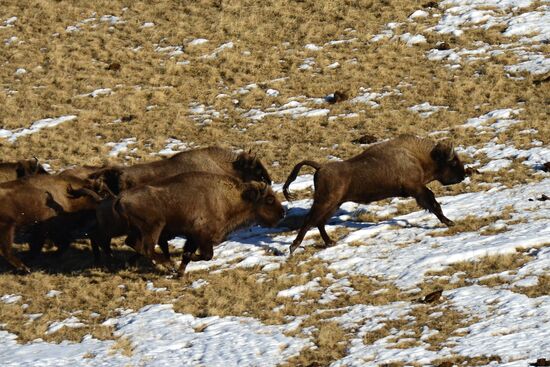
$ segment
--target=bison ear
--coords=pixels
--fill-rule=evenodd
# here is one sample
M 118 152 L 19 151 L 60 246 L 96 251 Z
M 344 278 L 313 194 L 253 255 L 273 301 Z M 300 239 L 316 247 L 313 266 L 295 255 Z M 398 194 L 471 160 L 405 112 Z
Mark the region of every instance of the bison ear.
M 434 148 L 433 148 L 431 152 L 431 156 L 433 160 L 440 163 L 444 163 L 450 161 L 454 159 L 455 155 L 453 144 L 439 143 L 438 142 Z
M 112 196 L 117 195 L 124 189 L 121 177 L 123 173 L 121 169 L 114 167 L 102 169 L 100 171 L 94 172 L 88 176 L 88 180 L 94 183 L 93 184 L 98 186 L 102 190 L 108 191 L 108 194 Z
M 38 173 L 41 166 L 39 163 L 38 158 L 35 156 L 33 156 L 33 160 L 31 164 L 31 169 L 34 175 Z

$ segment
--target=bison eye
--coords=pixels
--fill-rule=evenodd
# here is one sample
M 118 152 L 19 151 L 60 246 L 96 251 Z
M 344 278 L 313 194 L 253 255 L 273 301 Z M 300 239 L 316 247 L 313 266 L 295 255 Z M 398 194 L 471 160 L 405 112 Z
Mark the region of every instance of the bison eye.
M 272 205 L 273 204 L 275 200 L 274 201 L 274 197 L 270 196 L 266 198 L 266 202 L 268 205 Z

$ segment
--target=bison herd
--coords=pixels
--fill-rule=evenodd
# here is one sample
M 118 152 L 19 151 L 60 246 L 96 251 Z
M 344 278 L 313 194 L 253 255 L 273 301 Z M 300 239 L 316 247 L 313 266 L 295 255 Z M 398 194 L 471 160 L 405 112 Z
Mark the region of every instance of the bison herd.
M 126 236 L 125 243 L 147 259 L 181 275 L 190 261 L 211 260 L 214 247 L 235 229 L 254 223 L 269 226 L 279 225 L 286 212 L 271 187 L 272 180 L 264 164 L 249 152 L 236 153 L 220 147 L 210 147 L 182 152 L 165 159 L 128 166 L 78 167 L 65 170 L 57 174 L 50 174 L 41 166 L 36 158 L 24 161 L 0 163 L 0 253 L 17 271 L 25 273 L 31 271 L 14 253 L 12 245 L 16 240 L 30 244 L 27 256 L 31 258 L 39 256 L 46 241 L 56 243 L 58 253 L 62 253 L 75 240 L 85 238 L 90 239 L 95 265 L 112 263 L 111 241 L 113 237 Z M 313 204 L 290 248 L 291 255 L 300 244 L 310 228 L 317 227 L 325 244 L 329 246 L 333 244 L 324 227 L 327 221 L 344 201 L 366 203 L 394 196 L 413 197 L 421 207 L 435 214 L 440 221 L 449 227 L 454 224 L 443 213 L 427 183 L 436 180 L 445 185 L 462 182 L 467 172 L 451 145 L 409 135 L 403 135 L 394 139 L 369 145 L 361 154 L 344 161 L 336 161 L 323 164 L 306 160 L 296 165 L 283 186 L 284 198 L 291 200 L 289 186 L 296 178 L 302 166 L 307 165 L 315 168 L 314 183 L 315 190 Z M 182 235 L 186 240 L 180 265 L 177 269 L 169 255 L 168 240 Z M 158 244 L 162 253 L 154 251 Z

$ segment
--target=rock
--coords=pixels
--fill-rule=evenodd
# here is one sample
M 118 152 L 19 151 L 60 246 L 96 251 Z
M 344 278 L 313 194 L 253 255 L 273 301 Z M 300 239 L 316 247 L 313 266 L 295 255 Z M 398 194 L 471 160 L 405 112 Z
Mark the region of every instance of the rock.
M 348 98 L 347 94 L 344 92 L 337 91 L 330 95 L 329 95 L 324 98 L 327 103 L 333 104 L 347 100 Z
M 121 67 L 121 64 L 117 62 L 112 62 L 114 63 L 110 63 L 106 69 L 112 71 L 120 71 Z
M 126 115 L 121 118 L 122 123 L 123 122 L 129 122 L 136 118 L 135 117 L 134 115 Z
M 437 290 L 431 293 L 430 293 L 424 297 L 419 300 L 420 303 L 433 303 L 438 301 L 439 300 L 440 300 L 443 290 Z
M 357 144 L 369 144 L 373 143 L 377 141 L 377 138 L 372 135 L 368 134 L 366 134 L 352 141 L 352 143 Z
M 550 360 L 548 360 L 544 358 L 538 358 L 536 362 L 532 363 L 530 363 L 530 366 L 550 366 Z
M 447 50 L 451 49 L 450 45 L 448 43 L 444 42 L 438 42 L 436 45 L 436 49 L 439 50 Z
M 438 7 L 438 3 L 435 1 L 430 1 L 422 5 L 423 8 L 436 8 Z

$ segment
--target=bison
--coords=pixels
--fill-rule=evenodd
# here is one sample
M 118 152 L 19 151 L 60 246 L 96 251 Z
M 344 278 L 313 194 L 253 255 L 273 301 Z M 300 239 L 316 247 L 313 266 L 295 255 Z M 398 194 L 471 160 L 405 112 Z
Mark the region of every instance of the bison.
M 121 171 L 121 175 L 119 181 L 120 191 L 130 188 L 139 186 L 182 173 L 197 171 L 228 175 L 236 177 L 245 182 L 255 180 L 271 184 L 271 178 L 267 170 L 260 160 L 249 152 L 234 153 L 230 150 L 219 147 L 208 147 L 181 152 L 176 154 L 169 158 L 135 165 L 126 167 L 119 167 Z
M 125 167 L 119 166 L 107 166 L 101 167 L 87 166 L 71 168 L 59 173 L 64 177 L 70 176 L 82 179 L 87 179 L 104 183 L 104 190 L 109 190 L 113 195 L 117 195 L 125 190 L 165 179 L 178 174 L 194 171 L 200 171 L 233 176 L 243 181 L 249 181 L 253 180 L 271 183 L 271 179 L 267 170 L 260 160 L 249 152 L 235 153 L 227 149 L 216 147 L 209 147 L 182 152 L 166 159 Z M 49 221 L 41 233 L 48 233 L 49 237 L 58 245 L 58 253 L 62 253 L 74 239 L 91 237 L 94 263 L 99 266 L 101 262 L 99 249 L 94 240 L 94 234 L 97 230 L 95 222 L 95 211 L 75 213 L 61 215 L 57 218 Z M 46 238 L 39 239 L 38 234 L 31 248 L 31 256 L 36 256 L 41 250 Z M 167 240 L 161 239 L 160 244 L 163 252 L 167 253 Z M 111 258 L 110 246 L 101 245 L 106 255 Z
M 6 162 L 0 163 L 0 183 L 15 180 L 22 177 L 31 176 L 39 174 L 49 174 L 42 165 L 40 165 L 37 158 L 35 158 L 28 160 L 22 160 L 15 162 Z
M 324 227 L 327 221 L 342 203 L 351 201 L 364 204 L 386 198 L 398 196 L 415 198 L 419 205 L 436 215 L 439 220 L 448 226 L 453 226 L 453 222 L 445 217 L 433 193 L 426 185 L 435 179 L 445 186 L 461 182 L 465 177 L 465 168 L 453 148 L 452 144 L 436 143 L 429 139 L 408 135 L 402 135 L 394 139 L 369 146 L 362 153 L 347 160 L 322 164 L 308 160 L 304 160 L 295 166 L 283 186 L 283 192 L 288 201 L 293 200 L 288 190 L 290 185 L 296 178 L 302 166 L 307 165 L 315 168 L 314 183 L 315 190 L 313 204 L 296 238 L 290 246 L 290 255 L 299 246 L 308 230 L 313 226 L 317 227 L 326 246 L 330 246 L 334 243 L 328 235 Z
M 57 255 L 61 255 L 69 246 L 73 242 L 77 239 L 90 238 L 90 233 L 96 229 L 96 222 L 95 207 L 89 207 L 88 210 L 82 210 L 75 212 L 67 212 L 60 209 L 56 216 L 40 223 L 32 228 L 30 232 L 31 237 L 29 242 L 30 248 L 28 255 L 29 258 L 34 258 L 41 253 L 44 244 L 48 238 L 57 245 Z M 68 180 L 78 180 L 94 182 L 95 190 L 104 192 L 106 196 L 113 197 L 119 193 L 119 178 L 121 173 L 119 169 L 114 167 L 104 167 L 85 166 L 67 169 L 58 174 L 61 179 Z M 100 202 L 95 195 L 95 191 L 83 188 L 77 189 L 71 187 L 68 191 L 70 198 L 75 199 L 84 196 L 91 196 L 91 198 L 96 200 L 96 206 Z M 96 246 L 92 246 L 94 253 L 94 258 L 96 265 L 99 265 L 99 260 L 100 256 Z
M 163 257 L 155 252 L 154 248 L 161 238 L 164 242 L 178 235 L 185 236 L 187 240 L 184 247 L 182 260 L 178 273 L 183 274 L 189 261 L 210 260 L 213 255 L 213 247 L 223 241 L 230 232 L 251 222 L 257 222 L 269 226 L 275 226 L 284 216 L 284 209 L 269 185 L 264 182 L 243 182 L 235 177 L 203 172 L 193 172 L 175 176 L 155 183 L 123 192 L 118 198 L 104 201 L 97 209 L 97 216 L 99 227 L 99 244 L 103 247 L 108 247 L 112 237 L 127 234 L 126 244 L 156 262 L 172 267 L 167 254 Z
M 16 231 L 29 226 L 37 226 L 41 228 L 42 223 L 51 219 L 61 213 L 69 213 L 92 209 L 96 207 L 98 201 L 109 194 L 97 188 L 96 183 L 86 180 L 82 180 L 72 177 L 62 177 L 55 175 L 36 175 L 0 184 L 0 234 L 0 255 L 19 271 L 26 272 L 30 271 L 13 253 L 12 245 Z

